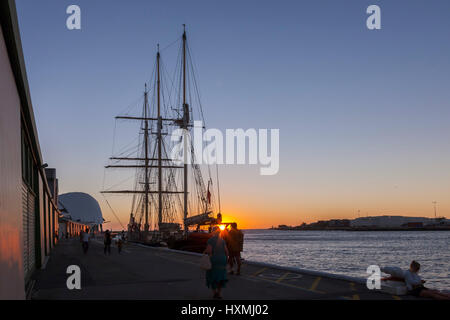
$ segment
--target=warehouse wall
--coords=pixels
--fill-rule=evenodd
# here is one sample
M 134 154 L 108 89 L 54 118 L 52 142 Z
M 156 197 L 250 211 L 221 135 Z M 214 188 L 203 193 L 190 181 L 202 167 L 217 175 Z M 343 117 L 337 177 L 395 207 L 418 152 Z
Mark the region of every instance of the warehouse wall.
M 54 236 L 58 225 L 57 221 L 59 213 L 57 209 L 56 200 L 52 196 L 57 192 L 50 190 L 43 164 L 27 79 L 14 0 L 0 0 L 0 299 L 23 299 L 29 297 L 32 286 L 34 272 L 42 266 L 54 246 Z M 53 183 L 54 189 L 58 180 L 55 175 Z
M 0 261 L 0 299 L 23 299 L 25 295 L 24 289 L 22 225 L 21 190 L 22 179 L 21 164 L 21 134 L 20 99 L 17 91 L 14 76 L 10 64 L 3 34 L 3 29 L 0 33 L 0 147 Z

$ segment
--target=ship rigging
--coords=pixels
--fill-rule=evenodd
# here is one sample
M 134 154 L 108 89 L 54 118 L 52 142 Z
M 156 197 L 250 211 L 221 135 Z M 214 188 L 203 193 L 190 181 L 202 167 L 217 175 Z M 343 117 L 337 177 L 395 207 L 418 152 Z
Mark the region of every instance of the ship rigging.
M 105 169 L 135 169 L 134 184 L 130 188 L 118 189 L 104 189 L 101 193 L 106 196 L 113 194 L 131 195 L 132 199 L 128 235 L 130 239 L 148 242 L 180 237 L 187 237 L 189 229 L 195 226 L 197 231 L 201 226 L 221 223 L 219 186 L 218 181 L 218 168 L 216 167 L 217 202 L 213 186 L 212 171 L 209 164 L 202 165 L 207 177 L 206 185 L 203 176 L 202 169 L 195 159 L 194 146 L 190 133 L 193 127 L 193 119 L 200 119 L 205 123 L 194 67 L 187 40 L 186 30 L 184 25 L 180 48 L 175 69 L 172 78 L 164 67 L 161 51 L 158 44 L 151 88 L 144 86 L 141 115 L 125 114 L 116 116 L 116 121 L 130 121 L 140 124 L 137 148 L 126 148 L 117 154 L 110 157 Z M 181 164 L 171 157 L 174 142 L 170 138 L 174 129 L 182 129 L 183 133 L 181 138 L 183 162 Z M 213 216 L 217 212 L 217 219 Z

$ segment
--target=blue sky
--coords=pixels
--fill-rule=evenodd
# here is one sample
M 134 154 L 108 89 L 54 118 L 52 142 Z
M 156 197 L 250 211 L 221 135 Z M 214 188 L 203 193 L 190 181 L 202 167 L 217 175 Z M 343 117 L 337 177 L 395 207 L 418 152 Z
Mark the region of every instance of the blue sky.
M 142 94 L 143 83 L 150 80 L 157 42 L 163 48 L 180 36 L 183 23 L 187 24 L 188 37 L 198 72 L 202 98 L 208 127 L 220 128 L 280 128 L 280 172 L 275 176 L 259 176 L 258 166 L 223 166 L 221 184 L 225 214 L 242 217 L 252 227 L 284 223 L 290 224 L 334 217 L 354 217 L 359 209 L 364 214 L 397 214 L 427 216 L 432 214 L 432 201 L 436 200 L 441 214 L 450 214 L 450 144 L 449 140 L 450 100 L 450 1 L 440 1 L 169 1 L 16 0 L 30 87 L 44 160 L 58 170 L 61 192 L 84 191 L 92 194 L 100 201 L 106 217 L 113 220 L 98 193 L 102 186 L 103 166 L 111 153 L 114 117 Z M 66 8 L 71 4 L 80 5 L 82 17 L 82 30 L 69 31 L 66 27 Z M 366 29 L 366 8 L 372 4 L 380 5 L 382 30 Z M 121 210 L 122 221 L 127 221 L 128 212 Z M 165 64 L 173 65 L 169 52 Z

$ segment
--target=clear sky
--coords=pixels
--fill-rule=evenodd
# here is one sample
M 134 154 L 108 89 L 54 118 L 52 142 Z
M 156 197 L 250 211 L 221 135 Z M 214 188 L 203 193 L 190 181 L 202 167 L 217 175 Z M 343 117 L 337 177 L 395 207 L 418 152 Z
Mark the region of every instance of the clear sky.
M 259 166 L 225 165 L 220 167 L 222 208 L 225 219 L 235 219 L 242 227 L 253 228 L 282 224 L 295 224 L 333 218 L 356 218 L 360 209 L 361 216 L 387 214 L 433 217 L 433 201 L 438 201 L 438 214 L 450 216 L 450 1 L 392 1 L 340 0 L 326 1 L 198 0 L 194 1 L 16 0 L 29 81 L 44 162 L 57 169 L 61 193 L 75 191 L 87 192 L 99 200 L 105 218 L 117 227 L 116 220 L 100 195 L 106 160 L 111 154 L 115 116 L 141 95 L 143 86 L 151 77 L 157 43 L 164 47 L 179 37 L 185 22 L 198 73 L 207 126 L 217 128 L 280 128 L 280 172 L 274 176 L 259 176 Z M 71 3 L 81 6 L 82 30 L 69 31 L 66 27 L 66 9 Z M 366 9 L 371 3 L 381 6 L 381 30 L 368 30 L 366 26 Z M 123 223 L 128 222 L 129 202 L 124 199 L 117 211 Z

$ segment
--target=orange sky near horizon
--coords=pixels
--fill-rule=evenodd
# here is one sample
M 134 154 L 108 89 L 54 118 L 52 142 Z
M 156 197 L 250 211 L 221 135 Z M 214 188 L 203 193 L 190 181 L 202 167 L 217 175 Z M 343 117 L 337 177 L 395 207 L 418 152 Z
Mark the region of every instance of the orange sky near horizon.
M 290 192 L 283 190 L 276 191 L 273 199 L 270 199 L 270 194 L 263 186 L 260 195 L 254 194 L 248 194 L 240 190 L 241 187 L 226 188 L 224 184 L 222 199 L 222 213 L 224 222 L 237 222 L 240 229 L 252 229 L 267 228 L 283 224 L 296 226 L 304 222 L 311 223 L 319 220 L 340 219 L 353 219 L 358 217 L 358 209 L 361 217 L 365 216 L 388 215 L 396 215 L 424 217 L 434 217 L 433 200 L 427 201 L 422 197 L 413 196 L 416 192 L 410 190 L 404 192 L 411 194 L 391 193 L 391 189 L 382 191 L 375 195 L 370 196 L 363 193 L 346 194 L 350 191 L 336 190 L 332 192 L 323 189 L 322 195 L 318 190 L 303 193 Z M 108 199 L 124 226 L 128 223 L 130 203 L 128 199 Z M 98 198 L 105 219 L 111 221 L 106 227 L 117 229 L 122 229 L 103 198 Z M 447 216 L 450 209 L 450 200 L 438 201 L 437 210 L 438 216 Z M 256 189 L 252 186 L 242 186 L 243 189 Z M 444 194 L 439 197 L 443 198 Z
M 293 225 L 331 219 L 353 219 L 358 217 L 358 209 L 361 216 L 394 215 L 426 217 L 434 217 L 433 201 L 437 201 L 437 216 L 449 216 L 450 208 L 450 199 L 446 190 L 450 190 L 450 172 L 438 170 L 425 165 L 421 168 L 416 168 L 411 160 L 408 167 L 382 168 L 375 171 L 363 167 L 359 168 L 354 164 L 342 164 L 334 159 L 333 163 L 316 170 L 309 168 L 306 162 L 301 169 L 293 170 L 293 165 L 280 161 L 280 172 L 273 176 L 259 176 L 259 167 L 246 165 L 239 166 L 219 165 L 222 212 L 224 221 L 234 220 L 243 229 L 268 228 L 282 224 Z M 97 199 L 100 205 L 105 219 L 110 222 L 105 225 L 105 228 L 122 229 L 100 192 L 103 186 L 93 184 L 82 175 L 72 176 L 67 180 L 65 171 L 60 169 L 60 193 L 82 190 Z M 131 196 L 106 196 L 124 226 L 128 225 L 131 202 Z M 86 167 L 85 174 L 91 176 L 99 175 L 96 167 Z M 351 166 L 350 170 L 344 166 Z
M 292 166 L 281 161 L 280 172 L 273 176 L 260 176 L 258 166 L 219 166 L 222 212 L 224 221 L 235 221 L 241 229 L 268 228 L 282 224 L 293 225 L 331 219 L 353 219 L 358 217 L 358 209 L 361 216 L 392 215 L 434 217 L 433 201 L 437 201 L 437 216 L 449 216 L 450 208 L 450 199 L 446 190 L 450 190 L 450 172 L 434 172 L 426 166 L 420 170 L 411 166 L 394 170 L 380 170 L 376 172 L 369 170 L 356 170 L 354 165 L 351 170 L 343 170 L 336 165 L 322 168 L 320 172 L 316 170 L 309 170 L 308 166 L 297 170 L 291 170 Z M 80 174 L 67 179 L 64 170 L 60 170 L 60 193 L 82 191 L 90 194 L 98 200 L 107 223 L 105 227 L 117 230 L 122 228 L 101 194 L 102 186 L 93 184 Z M 125 228 L 128 223 L 131 203 L 131 196 L 106 196 Z M 98 168 L 89 167 L 85 169 L 85 175 L 96 176 Z M 284 170 L 286 165 L 290 170 Z
M 304 223 L 311 223 L 319 220 L 340 219 L 354 219 L 358 217 L 358 212 L 351 214 L 343 212 L 327 213 L 324 212 L 314 215 L 301 212 L 301 211 L 297 213 L 281 212 L 277 214 L 266 211 L 257 211 L 222 210 L 223 222 L 237 222 L 240 229 L 262 229 L 269 228 L 273 226 L 277 226 L 282 224 L 295 226 Z M 384 215 L 396 215 L 424 217 L 435 217 L 431 207 L 425 214 L 416 213 L 410 214 L 404 214 L 398 210 L 395 210 L 387 212 L 371 213 L 363 211 L 360 212 L 361 217 L 365 216 Z M 106 228 L 117 230 L 122 229 L 121 226 L 114 217 L 107 206 L 101 205 L 105 220 L 111 221 L 103 226 Z M 120 216 L 121 222 L 126 226 L 129 216 L 124 214 Z

